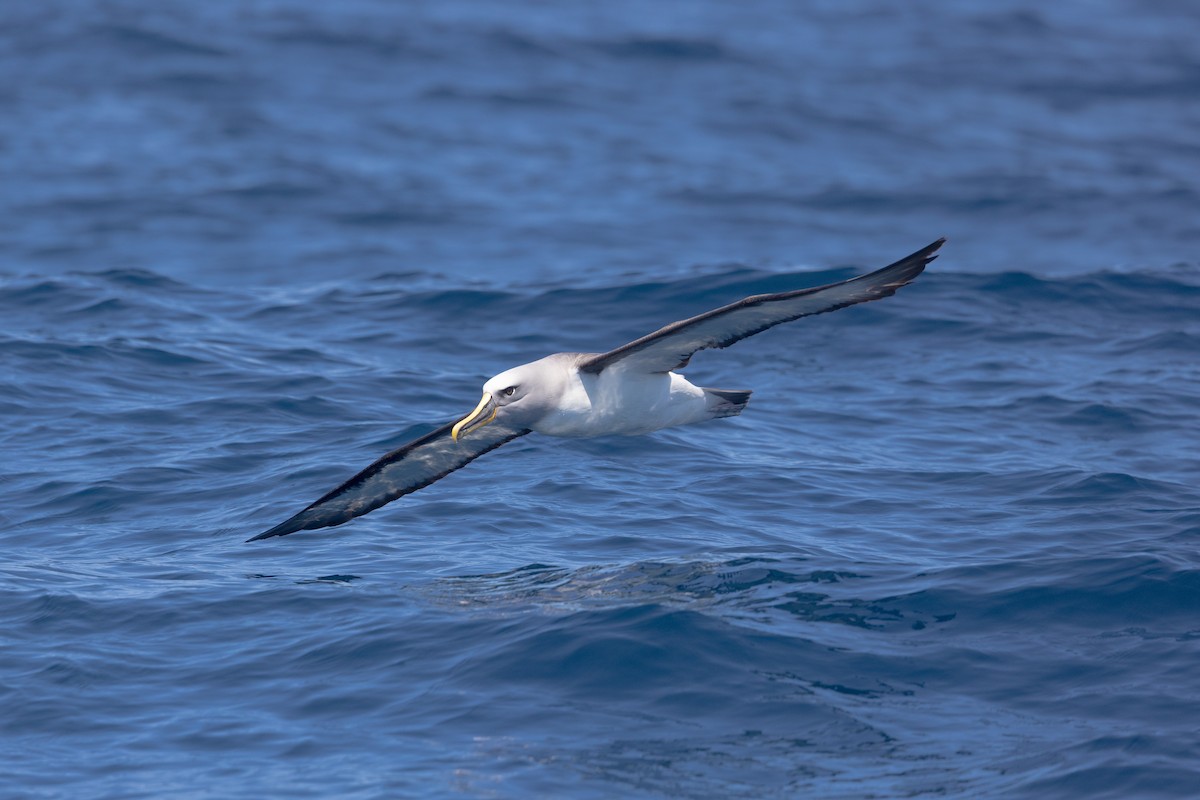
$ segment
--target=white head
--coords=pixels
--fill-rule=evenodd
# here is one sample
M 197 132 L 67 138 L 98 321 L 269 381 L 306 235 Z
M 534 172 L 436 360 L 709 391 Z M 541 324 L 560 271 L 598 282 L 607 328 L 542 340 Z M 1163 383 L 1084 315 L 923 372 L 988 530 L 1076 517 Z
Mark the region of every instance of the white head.
M 451 436 L 457 440 L 497 419 L 513 427 L 526 428 L 548 413 L 558 408 L 559 400 L 566 388 L 572 362 L 564 361 L 563 354 L 555 354 L 533 362 L 509 369 L 489 379 L 483 386 L 483 397 L 473 412 L 454 425 Z

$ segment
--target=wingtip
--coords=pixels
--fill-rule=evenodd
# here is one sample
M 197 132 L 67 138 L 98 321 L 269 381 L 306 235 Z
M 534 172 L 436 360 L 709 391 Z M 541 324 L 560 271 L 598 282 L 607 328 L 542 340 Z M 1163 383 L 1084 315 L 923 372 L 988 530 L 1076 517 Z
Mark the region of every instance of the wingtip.
M 937 258 L 937 250 L 946 242 L 946 237 L 941 237 L 928 245 L 889 265 L 873 272 L 850 279 L 845 283 L 855 283 L 862 282 L 873 286 L 877 292 L 875 299 L 892 295 L 898 289 L 909 284 L 922 274 L 928 264 Z
M 941 237 L 923 248 L 881 269 L 860 278 L 871 278 L 883 275 L 891 275 L 899 279 L 897 286 L 906 284 L 914 279 L 923 272 L 926 266 L 938 257 L 937 252 L 946 241 L 946 237 Z
M 272 528 L 249 539 L 244 542 L 248 543 L 275 537 L 284 536 L 297 531 L 302 527 L 293 524 L 295 519 L 290 519 Z
M 921 250 L 917 251 L 914 255 L 926 258 L 927 261 L 931 261 L 937 257 L 936 252 L 947 242 L 947 237 L 942 236 Z

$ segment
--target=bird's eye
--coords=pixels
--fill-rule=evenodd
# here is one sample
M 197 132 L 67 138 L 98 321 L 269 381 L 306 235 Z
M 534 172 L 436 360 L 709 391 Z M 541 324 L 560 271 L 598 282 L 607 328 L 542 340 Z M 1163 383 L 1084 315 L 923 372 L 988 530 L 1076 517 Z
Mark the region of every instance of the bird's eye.
M 506 397 L 510 397 L 514 394 L 516 390 L 516 386 L 511 386 L 502 390 L 501 394 Z

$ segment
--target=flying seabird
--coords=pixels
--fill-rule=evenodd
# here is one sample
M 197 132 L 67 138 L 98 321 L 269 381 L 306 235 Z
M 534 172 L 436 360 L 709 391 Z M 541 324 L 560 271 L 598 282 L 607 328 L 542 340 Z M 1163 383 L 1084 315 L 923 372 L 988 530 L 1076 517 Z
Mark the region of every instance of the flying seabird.
M 445 425 L 389 453 L 300 512 L 248 541 L 287 535 L 297 531 L 339 525 L 429 485 L 503 444 L 532 432 L 564 437 L 643 434 L 664 428 L 741 414 L 752 391 L 697 387 L 677 373 L 698 350 L 724 347 L 785 322 L 889 296 L 919 276 L 945 240 L 939 239 L 924 248 L 878 271 L 824 286 L 753 296 L 678 322 L 605 353 L 558 353 L 502 372 L 484 383 L 482 398 L 470 415 Z

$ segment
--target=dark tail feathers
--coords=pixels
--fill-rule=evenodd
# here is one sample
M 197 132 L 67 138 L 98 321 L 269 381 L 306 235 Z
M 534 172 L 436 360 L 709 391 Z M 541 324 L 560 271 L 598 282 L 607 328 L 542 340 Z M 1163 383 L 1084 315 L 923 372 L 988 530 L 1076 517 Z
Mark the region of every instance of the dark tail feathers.
M 704 391 L 708 400 L 708 406 L 714 418 L 726 417 L 739 415 L 744 409 L 748 403 L 752 392 L 751 390 L 730 390 L 709 388 L 705 387 Z

